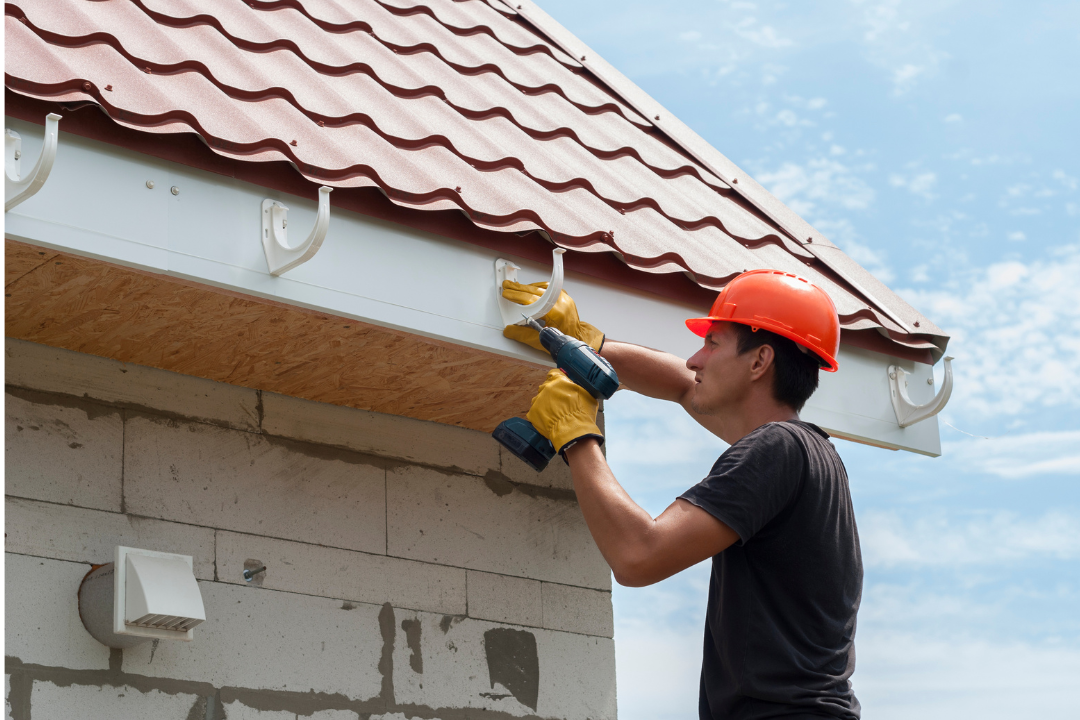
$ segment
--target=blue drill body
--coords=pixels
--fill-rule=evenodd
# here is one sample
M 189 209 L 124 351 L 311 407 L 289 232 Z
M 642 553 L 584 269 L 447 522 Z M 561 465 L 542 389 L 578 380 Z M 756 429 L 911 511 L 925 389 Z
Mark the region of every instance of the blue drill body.
M 541 345 L 549 352 L 559 369 L 564 371 L 571 380 L 598 399 L 609 399 L 619 387 L 618 377 L 612 366 L 586 343 L 566 335 L 555 328 L 541 326 L 537 321 L 527 318 L 528 325 L 539 331 Z M 516 456 L 538 471 L 542 471 L 555 453 L 554 447 L 525 420 L 520 418 L 512 418 L 498 425 L 492 436 Z

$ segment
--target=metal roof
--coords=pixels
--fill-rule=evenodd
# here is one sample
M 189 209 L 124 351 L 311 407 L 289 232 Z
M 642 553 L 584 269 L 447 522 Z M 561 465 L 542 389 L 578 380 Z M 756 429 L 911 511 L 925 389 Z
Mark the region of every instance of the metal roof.
M 510 7 L 496 0 L 33 0 L 16 0 L 5 5 L 5 83 L 12 91 L 46 101 L 96 103 L 117 123 L 151 134 L 196 133 L 215 153 L 247 162 L 287 161 L 312 182 L 337 187 L 376 187 L 397 205 L 420 210 L 462 210 L 477 226 L 504 232 L 540 231 L 561 247 L 583 252 L 614 252 L 633 269 L 655 273 L 683 272 L 704 288 L 719 289 L 736 274 L 755 268 L 777 268 L 807 277 L 831 294 L 846 330 L 879 329 L 896 343 L 940 353 L 948 339 L 945 334 L 532 4 Z

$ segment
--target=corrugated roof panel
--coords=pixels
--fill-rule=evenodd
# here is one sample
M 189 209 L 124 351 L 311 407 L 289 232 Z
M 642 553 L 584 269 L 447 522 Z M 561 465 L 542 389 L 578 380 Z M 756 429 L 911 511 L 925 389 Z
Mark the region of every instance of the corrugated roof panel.
M 812 253 L 830 249 L 803 247 L 704 167 L 667 141 L 648 122 L 564 52 L 495 0 L 359 0 L 346 4 L 328 0 L 231 1 L 211 0 L 34 0 L 6 4 L 7 84 L 18 92 L 51 100 L 97 102 L 116 122 L 150 133 L 197 132 L 216 153 L 248 161 L 287 161 L 314 182 L 341 187 L 379 187 L 393 202 L 416 209 L 462 209 L 478 226 L 505 231 L 541 230 L 557 244 L 584 252 L 614 252 L 631 266 L 647 272 L 684 272 L 705 287 L 718 288 L 743 270 L 768 267 L 800 274 L 820 284 L 835 300 L 845 328 L 879 327 L 911 335 L 889 318 L 893 314 L 935 335 L 941 332 L 860 268 L 839 275 Z

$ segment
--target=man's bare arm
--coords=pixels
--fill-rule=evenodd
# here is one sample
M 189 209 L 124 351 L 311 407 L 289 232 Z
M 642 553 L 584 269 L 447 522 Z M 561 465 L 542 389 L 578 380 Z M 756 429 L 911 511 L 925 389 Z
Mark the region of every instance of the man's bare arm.
M 726 525 L 703 510 L 684 500 L 677 500 L 655 519 L 633 501 L 615 479 L 596 441 L 590 437 L 572 445 L 566 452 L 578 501 L 591 534 L 619 584 L 635 587 L 653 584 L 719 553 L 739 539 L 737 534 Z
M 611 363 L 619 377 L 621 384 L 632 391 L 654 398 L 679 403 L 693 419 L 714 434 L 719 434 L 715 418 L 695 412 L 689 403 L 695 384 L 695 373 L 686 367 L 686 361 L 672 354 L 628 343 L 606 340 L 600 354 Z

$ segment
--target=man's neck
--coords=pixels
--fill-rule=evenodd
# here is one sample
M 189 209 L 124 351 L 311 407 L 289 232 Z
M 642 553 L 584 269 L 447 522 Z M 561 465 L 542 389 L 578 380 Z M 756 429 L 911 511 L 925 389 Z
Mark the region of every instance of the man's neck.
M 798 421 L 799 417 L 798 413 L 791 407 L 777 402 L 770 397 L 768 402 L 754 401 L 745 403 L 743 407 L 728 416 L 729 422 L 725 423 L 724 432 L 720 435 L 723 440 L 729 444 L 733 444 L 758 428 L 771 422 Z

